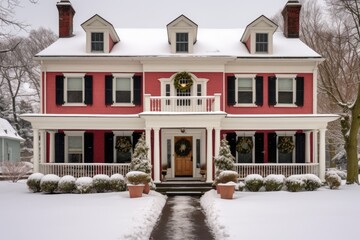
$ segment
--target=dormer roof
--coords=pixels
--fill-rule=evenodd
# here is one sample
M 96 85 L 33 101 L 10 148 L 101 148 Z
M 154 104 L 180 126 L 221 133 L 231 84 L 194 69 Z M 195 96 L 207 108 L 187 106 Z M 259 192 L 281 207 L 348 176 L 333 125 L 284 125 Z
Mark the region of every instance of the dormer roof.
M 86 32 L 92 29 L 105 29 L 109 31 L 110 35 L 111 38 L 114 43 L 116 43 L 120 41 L 120 39 L 115 29 L 112 24 L 97 14 L 95 14 L 95 15 L 83 23 L 82 22 L 81 26 L 85 31 Z
M 245 43 L 248 39 L 252 31 L 262 31 L 264 30 L 269 31 L 269 29 L 272 33 L 273 34 L 276 30 L 278 26 L 278 25 L 265 16 L 263 15 L 262 15 L 249 24 L 247 26 L 241 38 L 241 42 Z
M 167 25 L 168 41 L 170 45 L 171 43 L 171 32 L 179 30 L 179 31 L 183 30 L 187 30 L 191 32 L 193 37 L 193 44 L 195 44 L 197 40 L 197 37 L 198 25 L 191 20 L 183 14 L 181 15 L 172 21 L 168 24 Z

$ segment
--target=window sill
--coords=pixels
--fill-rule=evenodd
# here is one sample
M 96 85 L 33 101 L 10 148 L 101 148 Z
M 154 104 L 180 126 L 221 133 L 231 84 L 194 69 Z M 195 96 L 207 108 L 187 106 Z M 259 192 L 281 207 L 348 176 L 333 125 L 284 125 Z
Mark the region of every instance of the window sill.
M 135 107 L 135 105 L 131 103 L 115 103 L 110 106 L 112 107 Z
M 248 104 L 235 104 L 234 107 L 259 107 L 255 104 L 250 104 L 252 103 Z
M 76 107 L 74 106 L 79 107 L 86 107 L 87 105 L 83 103 L 65 103 L 61 106 L 68 107 Z
M 287 108 L 285 107 L 292 108 L 299 107 L 295 104 L 277 104 L 273 106 L 276 107 L 284 107 Z

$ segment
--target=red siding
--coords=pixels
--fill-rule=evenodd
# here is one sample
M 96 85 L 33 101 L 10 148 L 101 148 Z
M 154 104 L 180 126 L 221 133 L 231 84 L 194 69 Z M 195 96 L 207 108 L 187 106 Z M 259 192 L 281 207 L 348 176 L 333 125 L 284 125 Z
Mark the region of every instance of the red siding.
M 246 42 L 247 43 L 245 43 L 248 50 L 250 53 L 251 45 L 251 38 L 249 35 L 249 37 Z
M 109 51 L 110 53 L 112 49 L 115 44 L 112 39 L 110 35 L 109 36 Z

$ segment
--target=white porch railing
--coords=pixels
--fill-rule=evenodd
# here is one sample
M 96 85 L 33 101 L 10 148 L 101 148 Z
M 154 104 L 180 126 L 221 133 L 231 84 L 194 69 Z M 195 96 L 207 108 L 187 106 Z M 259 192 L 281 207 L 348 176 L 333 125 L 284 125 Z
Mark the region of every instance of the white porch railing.
M 295 164 L 274 164 L 266 163 L 264 164 L 235 164 L 236 170 L 239 174 L 240 179 L 244 178 L 250 174 L 258 174 L 264 177 L 270 174 L 281 174 L 287 177 L 291 175 L 300 174 L 314 174 L 319 176 L 319 163 Z
M 104 163 L 47 163 L 41 163 L 39 167 L 40 172 L 44 174 L 55 174 L 61 177 L 67 175 L 71 175 L 75 177 L 75 178 L 87 176 L 92 177 L 97 174 L 105 174 L 110 176 L 116 173 L 122 174 L 124 177 L 130 170 L 130 164 Z
M 144 111 L 147 112 L 211 112 L 220 111 L 220 100 L 221 94 L 216 94 L 213 96 L 156 96 L 152 96 L 148 94 L 145 94 L 144 102 L 145 100 Z

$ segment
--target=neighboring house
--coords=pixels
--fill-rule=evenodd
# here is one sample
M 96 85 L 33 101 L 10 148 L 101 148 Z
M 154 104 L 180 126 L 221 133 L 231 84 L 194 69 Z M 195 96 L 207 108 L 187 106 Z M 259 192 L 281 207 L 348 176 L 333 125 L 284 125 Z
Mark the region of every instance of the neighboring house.
M 18 135 L 18 134 L 10 124 L 7 120 L 0 118 L 0 163 L 1 163 L 5 161 L 20 161 L 20 143 L 24 141 L 25 140 Z
M 317 114 L 317 66 L 324 59 L 299 39 L 299 17 L 301 6 L 297 1 L 289 1 L 284 8 L 285 32 L 276 32 L 278 26 L 265 16 L 260 16 L 243 29 L 203 29 L 184 15 L 179 16 L 161 29 L 115 29 L 113 25 L 97 14 L 81 25 L 84 31 L 73 34 L 73 19 L 75 11 L 69 1 L 64 0 L 57 3 L 59 14 L 59 39 L 48 48 L 37 54 L 35 58 L 41 63 L 42 75 L 41 114 L 23 114 L 22 118 L 32 123 L 34 134 L 34 168 L 44 173 L 87 175 L 98 173 L 127 172 L 133 149 L 141 133 L 145 133 L 153 168 L 154 182 L 160 182 L 162 170 L 167 174 L 167 179 L 184 177 L 201 178 L 201 168 L 206 171 L 206 182 L 214 180 L 214 157 L 218 155 L 220 142 L 224 135 L 228 139 L 232 154 L 236 157 L 236 168 L 242 177 L 251 173 L 267 174 L 274 173 L 287 175 L 305 173 L 313 173 L 325 178 L 325 135 L 327 123 L 336 119 L 337 115 Z

